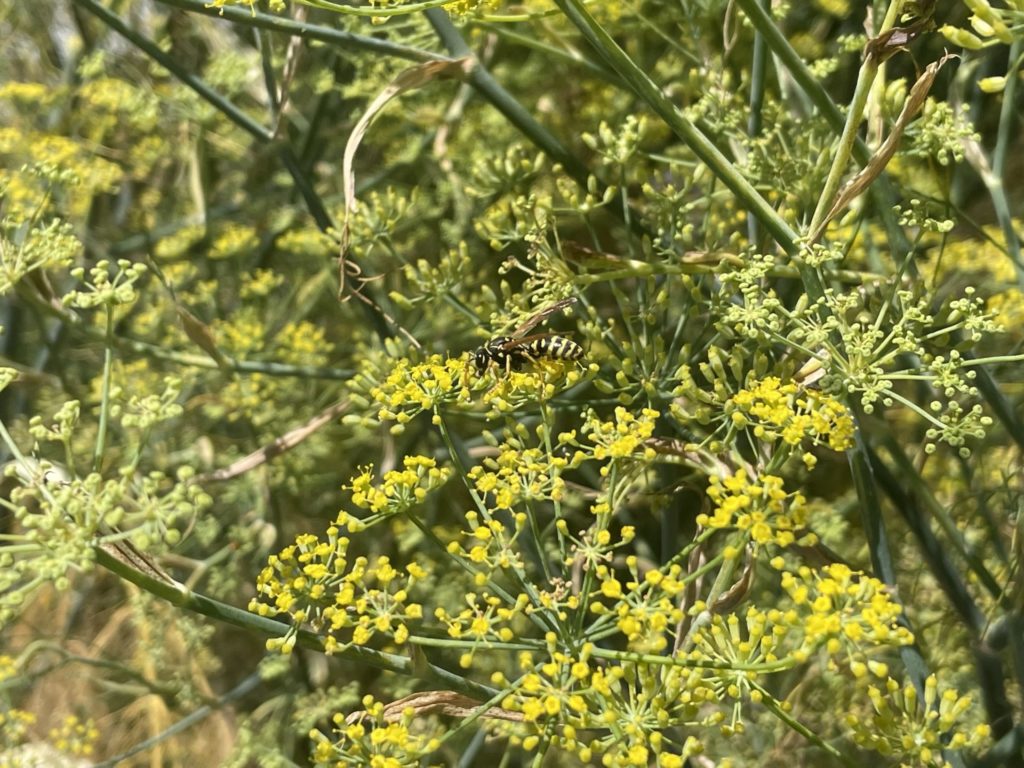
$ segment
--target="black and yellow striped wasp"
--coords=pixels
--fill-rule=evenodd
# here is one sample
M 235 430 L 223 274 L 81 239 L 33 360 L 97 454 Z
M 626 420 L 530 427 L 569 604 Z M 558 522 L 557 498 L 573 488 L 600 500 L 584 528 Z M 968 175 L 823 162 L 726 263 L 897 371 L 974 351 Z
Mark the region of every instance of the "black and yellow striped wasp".
M 543 333 L 526 336 L 525 334 L 547 317 L 573 304 L 577 300 L 571 297 L 557 302 L 545 308 L 533 315 L 509 334 L 495 337 L 475 351 L 473 358 L 478 374 L 483 374 L 492 362 L 507 371 L 520 370 L 526 363 L 543 358 L 572 361 L 579 360 L 585 352 L 580 345 L 568 338 L 554 333 Z

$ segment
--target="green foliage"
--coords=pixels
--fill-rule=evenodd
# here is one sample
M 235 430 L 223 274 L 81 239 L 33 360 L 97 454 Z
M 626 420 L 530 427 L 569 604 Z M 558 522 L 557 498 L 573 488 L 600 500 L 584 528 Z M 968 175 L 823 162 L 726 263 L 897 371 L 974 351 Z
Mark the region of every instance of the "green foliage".
M 0 765 L 23 765 L 35 749 L 109 759 L 148 739 L 148 750 L 123 764 L 375 766 L 499 764 L 641 766 L 826 765 L 960 766 L 988 751 L 986 765 L 1009 765 L 1020 748 L 1021 568 L 1020 375 L 1024 290 L 1015 110 L 1024 42 L 1021 4 L 970 0 L 940 13 L 932 3 L 876 3 L 866 25 L 854 3 L 775 4 L 769 16 L 760 2 L 616 3 L 419 0 L 223 2 L 168 0 L 136 10 L 92 0 L 44 0 L 34 9 L 0 0 L 7 46 L 0 60 L 0 293 L 3 304 L 0 435 L 5 464 L 0 538 Z M 931 84 L 917 73 L 952 44 L 964 50 Z M 379 111 L 360 143 L 349 139 L 370 106 Z M 449 58 L 472 58 L 455 80 Z

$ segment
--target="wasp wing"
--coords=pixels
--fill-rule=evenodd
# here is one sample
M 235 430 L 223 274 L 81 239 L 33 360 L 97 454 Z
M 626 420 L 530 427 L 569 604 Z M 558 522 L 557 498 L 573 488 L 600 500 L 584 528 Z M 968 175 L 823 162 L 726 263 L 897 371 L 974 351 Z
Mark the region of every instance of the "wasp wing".
M 571 305 L 576 302 L 576 297 L 569 297 L 553 304 L 541 310 L 529 318 L 523 323 L 512 331 L 511 336 L 518 337 L 526 333 L 547 317 Z
M 510 338 L 498 345 L 496 345 L 499 350 L 503 352 L 508 352 L 529 344 L 537 340 L 546 338 L 563 337 L 567 335 L 563 333 L 539 333 L 523 337 Z

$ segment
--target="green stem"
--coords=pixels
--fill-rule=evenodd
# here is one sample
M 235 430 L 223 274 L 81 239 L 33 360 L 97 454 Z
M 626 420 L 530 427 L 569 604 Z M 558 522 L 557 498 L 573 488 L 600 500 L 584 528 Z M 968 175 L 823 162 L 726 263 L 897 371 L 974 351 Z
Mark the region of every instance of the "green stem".
M 732 192 L 766 229 L 787 254 L 795 256 L 800 252 L 799 235 L 769 204 L 725 156 L 675 105 L 639 66 L 626 53 L 588 11 L 583 0 L 555 0 L 557 4 L 590 43 L 638 96 L 650 106 L 665 123 Z M 799 264 L 798 269 L 806 291 L 813 301 L 823 296 L 823 287 L 817 274 L 805 265 Z
M 875 575 L 891 588 L 898 589 L 898 583 L 893 559 L 884 522 L 876 481 L 870 465 L 868 449 L 862 424 L 863 418 L 859 413 L 855 413 L 855 446 L 847 452 L 852 475 L 858 498 L 862 522 Z M 916 646 L 901 646 L 900 653 L 903 663 L 919 695 L 923 697 L 926 679 L 929 674 L 927 664 Z M 912 630 L 906 617 L 902 615 L 900 620 Z
M 110 394 L 113 360 L 113 331 L 114 323 L 112 306 L 106 306 L 106 327 L 104 341 L 105 347 L 99 420 L 93 462 L 93 471 L 97 472 L 101 470 L 102 460 L 105 448 L 105 442 L 109 419 L 110 401 Z
M 482 64 L 476 63 L 469 76 L 468 82 L 517 129 L 555 162 L 561 164 L 569 175 L 585 189 L 590 174 L 585 165 L 574 155 L 551 133 L 545 128 L 495 80 Z M 454 57 L 473 56 L 473 52 L 463 39 L 457 28 L 453 25 L 446 12 L 440 9 L 431 9 L 425 14 L 442 42 Z
M 252 9 L 229 5 L 215 6 L 209 4 L 204 0 L 157 0 L 162 4 L 211 17 L 225 19 L 237 24 L 275 31 L 306 40 L 313 40 L 339 46 L 349 50 L 357 50 L 419 62 L 442 60 L 446 58 L 430 51 L 399 44 L 380 38 L 354 34 L 331 27 L 296 21 L 290 18 L 269 14 Z
M 797 720 L 768 692 L 754 682 L 753 686 L 762 693 L 761 703 L 770 711 L 790 728 L 801 735 L 806 739 L 841 762 L 849 768 L 858 768 L 861 764 L 848 757 Z
M 830 125 L 838 132 L 842 132 L 845 120 L 842 113 L 822 85 L 776 25 L 769 12 L 758 0 L 735 0 L 778 59 L 787 69 L 797 84 Z M 875 200 L 877 210 L 885 225 L 886 232 L 894 252 L 899 253 L 909 252 L 909 244 L 893 213 L 892 204 L 897 195 L 889 178 L 884 172 L 871 187 L 871 193 Z M 854 156 L 863 167 L 870 159 L 872 151 L 859 139 L 855 139 Z
M 808 229 L 812 233 L 817 232 L 831 207 L 854 150 L 857 140 L 857 135 L 879 66 L 878 57 L 867 54 L 860 70 L 853 98 L 847 112 L 845 124 L 837 146 L 830 170 Z M 903 0 L 892 0 L 880 27 L 875 34 L 880 35 L 889 30 L 895 22 L 898 10 Z
M 1019 76 L 1017 71 L 1020 66 L 1024 48 L 1024 38 L 1017 37 L 1011 45 L 1009 55 L 1009 71 L 1004 92 L 995 148 L 993 153 L 990 173 L 981 172 L 982 178 L 992 199 L 999 224 L 1003 232 L 1009 256 L 1013 264 L 1017 278 L 1018 286 L 1024 287 L 1024 257 L 1021 252 L 1021 242 L 1014 225 L 1012 207 L 1005 193 L 1005 180 L 1006 160 L 1010 142 L 1017 137 L 1012 128 L 1017 115 L 1016 98 Z
M 159 580 L 133 568 L 103 549 L 96 549 L 96 560 L 103 567 L 147 592 L 174 605 L 227 624 L 272 637 L 283 637 L 293 628 L 288 624 L 256 615 L 189 590 L 179 583 Z M 383 652 L 357 646 L 350 646 L 333 653 L 334 656 L 356 664 L 366 665 L 400 674 L 419 676 L 431 682 L 478 699 L 494 696 L 497 692 L 492 688 L 472 681 L 429 662 L 421 664 L 408 657 Z M 311 650 L 325 652 L 324 639 L 315 633 L 300 629 L 297 633 L 297 644 Z

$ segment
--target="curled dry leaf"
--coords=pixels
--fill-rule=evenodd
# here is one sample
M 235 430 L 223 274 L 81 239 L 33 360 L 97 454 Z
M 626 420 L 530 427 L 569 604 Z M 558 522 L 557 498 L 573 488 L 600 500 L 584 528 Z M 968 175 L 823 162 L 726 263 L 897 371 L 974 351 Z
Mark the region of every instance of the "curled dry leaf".
M 416 717 L 432 715 L 442 715 L 461 718 L 467 718 L 479 714 L 482 703 L 464 695 L 451 691 L 422 691 L 390 703 L 384 706 L 383 719 L 389 723 L 399 721 L 407 709 L 413 709 Z M 523 714 L 496 707 L 491 707 L 482 713 L 482 717 L 518 722 L 523 720 Z M 349 714 L 346 720 L 347 725 L 358 722 L 368 714 L 361 710 Z
M 355 154 L 370 125 L 393 98 L 407 91 L 419 88 L 439 78 L 454 78 L 463 79 L 469 75 L 474 65 L 474 58 L 466 58 L 429 61 L 405 70 L 377 95 L 369 105 L 350 135 L 344 151 L 342 168 L 345 205 L 345 221 L 343 226 L 341 250 L 340 254 L 343 264 L 349 243 L 349 215 L 355 207 L 355 177 L 353 167 Z
M 816 230 L 811 233 L 810 241 L 814 242 L 819 239 L 828 223 L 867 189 L 870 185 L 884 170 L 894 155 L 907 125 L 921 109 L 939 70 L 953 55 L 947 54 L 937 61 L 930 63 L 911 89 L 902 110 L 889 135 L 873 156 L 866 166 L 849 181 L 840 192 L 835 203 Z

